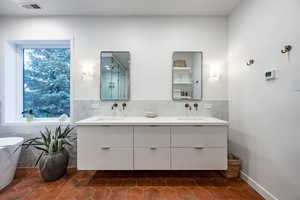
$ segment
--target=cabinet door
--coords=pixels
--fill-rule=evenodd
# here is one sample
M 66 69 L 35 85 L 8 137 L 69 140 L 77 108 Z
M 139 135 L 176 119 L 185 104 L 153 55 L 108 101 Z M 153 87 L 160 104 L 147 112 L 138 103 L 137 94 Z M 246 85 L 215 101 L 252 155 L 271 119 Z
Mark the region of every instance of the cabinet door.
M 133 170 L 133 148 L 111 148 L 106 146 L 100 147 L 101 146 L 97 147 L 96 146 L 92 147 L 83 149 L 80 150 L 78 156 L 78 169 L 81 170 Z
M 172 147 L 226 147 L 227 145 L 227 127 L 223 126 L 180 126 L 176 127 L 172 127 L 171 134 L 172 141 L 171 143 Z
M 171 138 L 170 135 L 170 131 L 171 131 L 170 127 L 164 126 L 138 126 L 134 127 L 134 146 L 137 147 L 149 147 L 153 146 L 160 147 L 170 147 Z
M 78 136 L 79 148 L 84 148 L 89 146 L 98 147 L 106 146 L 113 147 L 133 147 L 133 127 L 129 126 L 107 126 L 109 127 L 103 126 L 81 126 L 79 127 L 78 128 Z
M 172 169 L 175 170 L 226 170 L 227 168 L 227 149 L 225 148 L 172 148 Z
M 149 148 L 136 148 L 134 151 L 134 169 L 137 170 L 169 170 L 170 168 L 170 148 L 161 148 L 151 147 Z
M 77 136 L 78 136 L 77 143 L 77 165 L 78 169 L 83 170 L 133 170 L 133 128 L 129 126 L 104 127 L 102 126 L 79 126 Z

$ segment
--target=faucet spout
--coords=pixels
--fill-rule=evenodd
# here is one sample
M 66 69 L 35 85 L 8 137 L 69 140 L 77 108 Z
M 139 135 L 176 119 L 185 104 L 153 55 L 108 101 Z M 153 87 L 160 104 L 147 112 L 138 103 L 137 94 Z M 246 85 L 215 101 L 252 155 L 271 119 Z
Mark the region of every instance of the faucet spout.
M 118 104 L 116 103 L 114 103 L 111 108 L 113 110 L 118 107 Z
M 187 102 L 185 105 L 185 108 L 188 108 L 191 112 L 192 108 Z

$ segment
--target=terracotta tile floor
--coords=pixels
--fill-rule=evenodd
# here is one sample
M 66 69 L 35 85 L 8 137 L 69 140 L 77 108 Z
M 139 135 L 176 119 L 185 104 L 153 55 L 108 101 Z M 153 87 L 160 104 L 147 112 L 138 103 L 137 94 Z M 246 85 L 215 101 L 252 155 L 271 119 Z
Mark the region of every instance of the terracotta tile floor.
M 240 179 L 226 179 L 220 176 L 217 172 L 211 171 L 117 171 L 77 171 L 71 168 L 66 175 L 58 181 L 46 183 L 40 180 L 38 169 L 18 169 L 14 180 L 8 187 L 0 191 L 0 200 L 100 200 L 104 199 L 111 200 L 201 200 L 262 200 L 264 199 L 248 185 Z

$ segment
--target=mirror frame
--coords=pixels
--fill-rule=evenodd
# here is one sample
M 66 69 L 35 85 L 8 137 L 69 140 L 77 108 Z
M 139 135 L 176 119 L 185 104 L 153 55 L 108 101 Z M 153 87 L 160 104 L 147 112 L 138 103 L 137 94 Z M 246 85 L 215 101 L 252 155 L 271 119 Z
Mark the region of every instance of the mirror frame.
M 173 51 L 172 56 L 171 62 L 172 78 L 172 92 L 171 90 L 172 100 L 175 101 L 182 102 L 186 101 L 190 102 L 195 101 L 199 102 L 203 101 L 203 56 L 203 51 Z M 173 62 L 174 62 L 173 58 L 175 53 L 200 53 L 201 55 L 201 70 L 200 68 L 201 74 L 201 98 L 199 99 L 193 99 L 195 98 L 187 99 L 175 99 L 174 96 L 174 75 Z
M 99 66 L 100 74 L 100 90 L 99 88 L 100 94 L 100 100 L 104 102 L 126 102 L 130 101 L 131 93 L 131 62 L 131 56 L 130 51 L 100 51 L 100 68 Z M 123 100 L 117 99 L 102 99 L 101 90 L 102 86 L 101 75 L 102 77 L 101 71 L 102 55 L 104 53 L 128 53 L 129 57 L 128 62 L 129 62 L 129 66 L 128 81 L 128 89 L 127 87 L 128 93 L 128 98 Z

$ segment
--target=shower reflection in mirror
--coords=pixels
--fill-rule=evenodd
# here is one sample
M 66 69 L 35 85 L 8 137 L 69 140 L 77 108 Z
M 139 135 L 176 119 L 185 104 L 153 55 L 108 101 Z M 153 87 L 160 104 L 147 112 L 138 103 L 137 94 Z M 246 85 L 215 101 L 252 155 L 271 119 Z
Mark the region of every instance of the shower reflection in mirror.
M 123 51 L 124 52 L 118 51 L 101 51 L 101 62 L 100 69 L 101 67 L 100 82 L 100 94 L 101 100 L 106 101 L 128 101 L 130 93 L 130 53 Z

